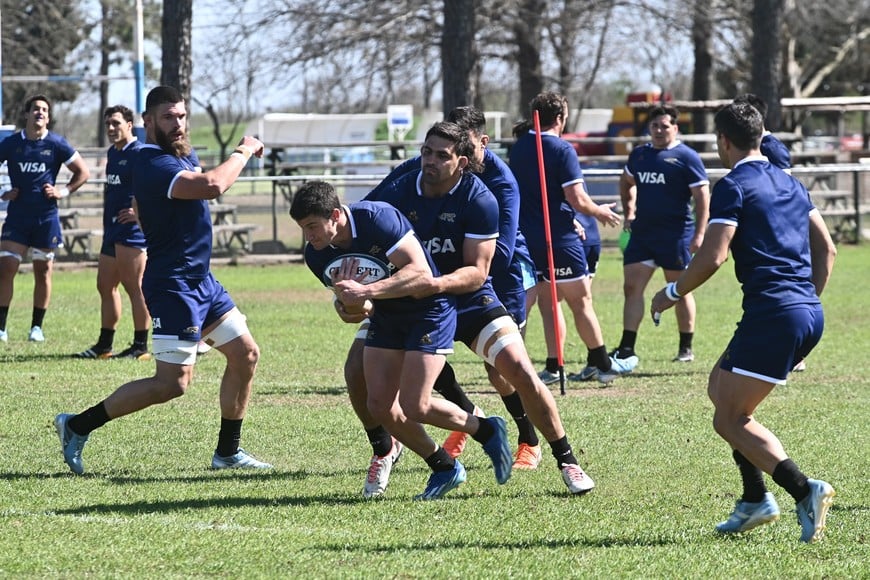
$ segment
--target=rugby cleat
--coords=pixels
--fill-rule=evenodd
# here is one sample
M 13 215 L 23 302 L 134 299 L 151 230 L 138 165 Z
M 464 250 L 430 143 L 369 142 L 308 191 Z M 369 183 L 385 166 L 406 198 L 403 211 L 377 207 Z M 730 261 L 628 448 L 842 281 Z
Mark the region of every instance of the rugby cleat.
M 73 355 L 74 358 L 87 359 L 108 359 L 113 357 L 113 352 L 111 347 L 106 348 L 98 345 L 95 345 L 86 350 Z
M 70 470 L 77 475 L 81 475 L 84 471 L 82 459 L 82 451 L 85 444 L 89 439 L 88 435 L 79 435 L 73 432 L 68 426 L 68 421 L 75 415 L 69 414 L 58 414 L 54 420 L 54 425 L 60 440 L 65 463 L 69 466 Z
M 541 445 L 533 446 L 526 443 L 520 443 L 514 456 L 514 462 L 511 469 L 520 470 L 533 470 L 537 468 L 540 463 L 542 456 Z
M 39 326 L 33 326 L 29 333 L 28 340 L 32 342 L 44 342 L 45 340 L 44 334 L 42 330 Z
M 273 467 L 271 464 L 257 460 L 254 456 L 248 453 L 240 447 L 237 452 L 230 456 L 219 456 L 216 452 L 213 456 L 211 465 L 213 469 L 269 469 Z
M 619 376 L 631 373 L 636 367 L 639 361 L 637 355 L 633 355 L 627 358 L 618 358 L 611 356 L 611 369 L 604 371 L 599 368 L 597 378 L 600 383 L 607 384 L 611 382 Z
M 573 494 L 583 494 L 592 490 L 595 486 L 594 482 L 577 464 L 565 464 L 560 467 L 563 480 L 569 490 Z
M 385 491 L 387 487 L 393 466 L 399 461 L 404 449 L 403 445 L 396 439 L 392 437 L 392 448 L 386 455 L 382 457 L 373 454 L 371 461 L 363 491 L 363 497 L 370 498 L 382 495 Z
M 817 541 L 821 538 L 826 526 L 826 515 L 833 502 L 835 491 L 831 485 L 821 480 L 808 479 L 807 483 L 810 489 L 808 496 L 796 504 L 796 509 L 798 521 L 802 527 L 801 542 L 810 543 Z
M 452 431 L 447 437 L 441 447 L 454 459 L 462 454 L 466 445 L 468 437 L 467 433 L 460 431 Z M 475 405 L 473 412 L 474 415 L 480 418 L 484 418 L 485 415 L 481 409 Z
M 579 381 L 589 381 L 593 380 L 597 378 L 599 373 L 598 367 L 586 365 L 580 372 L 576 373 L 569 373 L 566 378 L 570 381 L 578 382 Z
M 429 478 L 426 487 L 422 493 L 415 496 L 414 500 L 431 500 L 440 499 L 450 491 L 456 488 L 466 480 L 466 470 L 459 460 L 455 460 L 453 469 L 441 472 L 433 472 Z
M 691 362 L 694 360 L 694 356 L 693 352 L 691 348 L 680 348 L 676 356 L 672 360 L 672 362 Z
M 492 424 L 494 428 L 494 432 L 490 439 L 483 444 L 483 448 L 485 452 L 490 458 L 492 462 L 497 482 L 501 485 L 507 482 L 511 475 L 513 459 L 507 437 L 506 424 L 504 419 L 496 416 L 484 419 Z
M 780 511 L 777 503 L 772 493 L 766 492 L 761 502 L 754 502 L 738 501 L 728 519 L 715 526 L 717 532 L 724 534 L 735 534 L 749 531 L 759 526 L 776 521 L 780 518 Z
M 127 348 L 113 357 L 116 358 L 127 358 L 137 360 L 142 360 L 144 361 L 151 360 L 152 356 L 147 347 L 133 343 Z
M 560 376 L 558 371 L 554 373 L 546 369 L 544 369 L 538 373 L 538 378 L 546 385 L 554 384 L 560 381 Z
M 8 334 L 6 330 L 0 330 L 0 342 L 7 343 L 8 341 Z

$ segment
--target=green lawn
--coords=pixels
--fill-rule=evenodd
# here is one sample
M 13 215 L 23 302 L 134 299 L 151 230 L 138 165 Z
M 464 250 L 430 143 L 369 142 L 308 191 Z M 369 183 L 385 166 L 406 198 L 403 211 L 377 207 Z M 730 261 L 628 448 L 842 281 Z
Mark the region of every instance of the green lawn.
M 699 309 L 694 364 L 671 364 L 678 342 L 673 314 L 667 313 L 658 329 L 645 320 L 637 346 L 642 360 L 637 372 L 602 390 L 591 384 L 573 385 L 557 400 L 579 460 L 598 485 L 584 497 L 569 497 L 548 452 L 538 471 L 516 473 L 505 486 L 496 486 L 487 457 L 472 443 L 463 455 L 469 481 L 441 501 L 420 503 L 410 499 L 423 488 L 428 473 L 422 460 L 408 453 L 397 467 L 385 498 L 365 502 L 360 494 L 370 449 L 347 401 L 342 376 L 343 357 L 355 331 L 332 314 L 329 294 L 303 266 L 229 267 L 214 270 L 245 313 L 263 352 L 242 445 L 277 468 L 267 473 L 227 473 L 208 470 L 218 426 L 217 388 L 223 364 L 218 352 L 200 358 L 195 384 L 184 398 L 111 423 L 94 433 L 84 452 L 86 475 L 74 477 L 63 463 L 51 420 L 58 412 L 78 412 L 102 399 L 123 381 L 153 373 L 153 362 L 77 361 L 66 356 L 93 344 L 100 326 L 94 269 L 56 273 L 44 344 L 26 343 L 33 277 L 20 274 L 9 320 L 10 342 L 0 346 L 2 368 L 0 504 L 0 577 L 273 577 L 602 578 L 615 577 L 708 578 L 853 578 L 870 576 L 870 409 L 864 358 L 870 349 L 869 248 L 843 247 L 825 297 L 827 329 L 807 368 L 764 402 L 757 417 L 781 437 L 789 453 L 809 475 L 829 480 L 838 490 L 822 543 L 801 545 L 791 498 L 771 483 L 784 514 L 780 521 L 742 537 L 718 538 L 712 526 L 727 516 L 740 490 L 728 447 L 713 432 L 705 378 L 740 318 L 740 295 L 729 264 L 697 294 Z M 605 253 L 595 285 L 596 309 L 611 347 L 621 332 L 621 271 L 618 253 Z M 478 362 L 460 345 L 452 360 L 472 399 L 492 414 L 505 412 Z M 544 350 L 539 314 L 533 314 L 526 342 L 538 368 L 543 364 Z M 580 344 L 573 330 L 568 336 L 569 370 L 579 369 Z M 119 330 L 116 347 L 124 347 L 132 335 L 128 313 Z

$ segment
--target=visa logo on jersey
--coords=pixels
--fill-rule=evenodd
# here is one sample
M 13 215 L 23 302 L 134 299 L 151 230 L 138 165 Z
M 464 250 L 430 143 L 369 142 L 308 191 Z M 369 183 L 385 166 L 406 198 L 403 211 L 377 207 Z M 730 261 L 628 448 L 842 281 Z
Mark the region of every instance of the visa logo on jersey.
M 47 171 L 46 163 L 42 162 L 37 162 L 28 161 L 24 162 L 20 162 L 18 163 L 20 171 L 23 173 L 43 173 Z
M 108 174 L 106 175 L 107 183 L 110 185 L 120 185 L 121 183 L 121 179 L 119 175 L 115 174 Z
M 645 184 L 664 184 L 666 183 L 664 174 L 657 172 L 639 172 L 636 176 L 638 182 Z
M 427 250 L 430 254 L 436 254 L 440 253 L 444 254 L 449 253 L 455 253 L 456 249 L 452 239 L 448 238 L 442 239 L 437 237 L 426 241 L 424 245 Z

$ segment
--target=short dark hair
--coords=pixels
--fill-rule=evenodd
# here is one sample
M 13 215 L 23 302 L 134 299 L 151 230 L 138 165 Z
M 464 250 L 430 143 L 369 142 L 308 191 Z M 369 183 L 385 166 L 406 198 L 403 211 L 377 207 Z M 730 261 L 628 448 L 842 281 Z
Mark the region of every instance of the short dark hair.
M 329 182 L 315 180 L 307 182 L 300 187 L 293 196 L 289 212 L 292 219 L 299 221 L 313 215 L 325 219 L 330 217 L 335 208 L 341 208 L 341 202 L 333 186 Z
M 103 118 L 106 119 L 112 116 L 117 113 L 121 114 L 123 118 L 126 122 L 133 123 L 134 121 L 134 115 L 133 111 L 129 108 L 123 105 L 113 105 L 115 106 L 110 106 L 105 109 L 103 114 Z
M 486 131 L 486 119 L 484 113 L 479 109 L 473 106 L 461 106 L 453 109 L 449 112 L 445 120 L 456 124 L 467 131 L 471 131 L 479 135 L 483 135 Z
M 763 131 L 763 120 L 759 111 L 747 102 L 733 102 L 718 111 L 714 117 L 714 123 L 717 134 L 723 135 L 740 150 L 748 151 L 759 147 Z
M 662 104 L 651 108 L 648 113 L 647 118 L 647 122 L 649 122 L 653 119 L 660 116 L 669 115 L 674 123 L 678 123 L 679 111 L 675 106 Z
M 539 115 L 539 120 L 542 127 L 550 126 L 554 124 L 558 116 L 567 116 L 567 99 L 563 96 L 555 92 L 548 91 L 537 94 L 530 102 L 529 107 L 530 119 L 533 119 L 535 110 Z
M 763 119 L 767 118 L 768 107 L 765 101 L 757 95 L 752 93 L 744 93 L 734 98 L 733 103 L 747 103 L 759 111 Z
M 184 98 L 179 90 L 173 87 L 167 86 L 157 86 L 148 93 L 146 100 L 146 104 L 145 113 L 149 113 L 156 107 L 162 104 L 184 102 Z
M 48 106 L 49 114 L 51 116 L 52 108 L 52 102 L 48 97 L 43 94 L 37 94 L 31 96 L 25 101 L 24 106 L 24 113 L 29 112 L 34 102 L 40 100 L 46 102 Z
M 474 145 L 471 141 L 466 130 L 455 123 L 447 121 L 442 121 L 434 124 L 426 133 L 425 139 L 428 140 L 430 136 L 436 136 L 449 141 L 454 144 L 454 151 L 459 156 L 465 156 L 468 160 L 468 169 L 473 172 L 478 172 L 482 170 L 478 165 L 474 157 L 475 149 Z

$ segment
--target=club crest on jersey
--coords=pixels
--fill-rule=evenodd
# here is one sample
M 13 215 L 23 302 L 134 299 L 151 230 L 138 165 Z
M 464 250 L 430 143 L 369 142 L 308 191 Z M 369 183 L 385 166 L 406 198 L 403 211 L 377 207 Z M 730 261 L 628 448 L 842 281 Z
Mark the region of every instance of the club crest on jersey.
M 450 238 L 444 238 L 444 239 L 435 237 L 424 242 L 424 246 L 430 254 L 438 254 L 455 253 L 456 249 L 452 239 Z
M 407 219 L 411 222 L 417 222 L 418 220 L 418 216 L 416 211 L 412 210 L 407 216 Z
M 43 173 L 47 171 L 46 164 L 43 162 L 24 161 L 18 163 L 20 171 L 23 173 Z
M 52 151 L 50 150 L 44 150 L 40 152 L 40 155 L 47 157 L 51 157 L 52 155 Z
M 449 223 L 455 223 L 456 215 L 455 213 L 449 213 L 445 212 L 445 213 L 440 214 L 438 219 Z
M 666 183 L 664 174 L 657 172 L 639 172 L 636 176 L 636 180 L 641 183 L 646 184 L 664 184 Z

